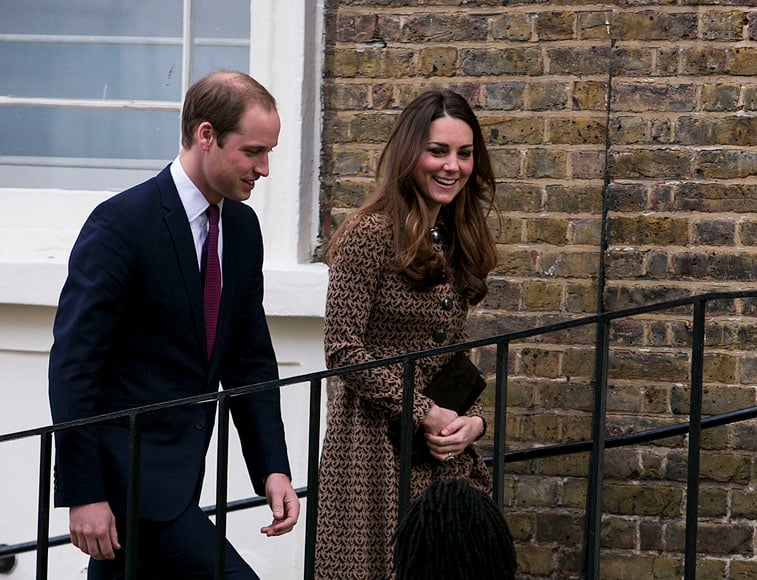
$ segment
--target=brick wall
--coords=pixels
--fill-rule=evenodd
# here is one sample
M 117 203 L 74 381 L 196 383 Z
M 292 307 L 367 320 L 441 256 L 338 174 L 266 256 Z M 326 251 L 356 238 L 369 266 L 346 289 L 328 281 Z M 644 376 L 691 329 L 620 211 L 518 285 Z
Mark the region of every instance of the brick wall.
M 346 213 L 361 203 L 371 188 L 375 163 L 397 113 L 423 88 L 449 87 L 465 95 L 477 111 L 494 161 L 502 221 L 491 220 L 498 242 L 499 264 L 490 281 L 490 294 L 471 319 L 471 337 L 487 336 L 591 314 L 601 306 L 609 311 L 717 290 L 755 289 L 757 276 L 757 0 L 632 0 L 607 3 L 585 1 L 327 0 L 322 183 L 322 236 L 327 238 Z M 676 578 L 682 575 L 687 440 L 681 437 L 607 452 L 604 490 L 602 578 Z M 608 398 L 608 429 L 611 436 L 686 421 L 689 401 L 690 312 L 675 310 L 616 322 L 612 326 Z M 589 435 L 595 333 L 588 328 L 511 346 L 507 434 L 509 448 L 587 439 Z M 757 420 L 703 432 L 698 577 L 744 579 L 757 576 Z M 507 465 L 508 516 L 517 539 L 521 571 L 532 578 L 576 578 L 580 564 L 588 456 L 582 455 Z M 714 302 L 707 312 L 704 412 L 714 414 L 757 406 L 757 301 Z M 492 371 L 491 352 L 476 353 L 482 368 Z

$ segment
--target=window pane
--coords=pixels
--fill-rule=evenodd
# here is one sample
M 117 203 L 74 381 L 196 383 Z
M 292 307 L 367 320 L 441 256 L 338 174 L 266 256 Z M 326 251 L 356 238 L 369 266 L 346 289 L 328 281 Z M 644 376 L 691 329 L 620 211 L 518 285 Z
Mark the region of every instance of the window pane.
M 150 100 L 180 101 L 181 96 L 181 46 L 75 44 L 58 44 L 0 43 L 0 94 L 17 97 Z
M 0 33 L 11 34 L 90 35 L 110 35 L 176 37 L 181 37 L 183 0 L 65 0 L 2 0 L 0 23 Z M 217 2 L 222 5 L 226 2 Z
M 250 8 L 251 0 L 225 0 L 221 2 L 217 0 L 194 0 L 192 7 L 194 16 L 193 20 L 195 36 L 199 38 L 231 38 L 249 40 L 250 36 Z
M 0 116 L 0 134 L 26 136 L 31 138 L 4 139 L 0 144 L 0 156 L 28 156 L 129 159 L 172 159 L 179 150 L 179 112 L 159 111 L 70 109 L 34 107 L 3 107 Z
M 100 101 L 159 101 L 178 105 L 181 97 L 184 0 L 41 0 L 0 0 L 0 57 L 0 94 L 21 99 L 71 99 L 72 103 L 41 105 L 29 101 L 28 106 L 0 105 L 0 129 L 9 134 L 29 137 L 0 144 L 0 182 L 7 185 L 9 177 L 22 183 L 25 170 L 37 185 L 58 186 L 57 176 L 65 174 L 67 187 L 94 187 L 91 177 L 96 172 L 101 182 L 107 182 L 107 168 L 114 168 L 114 176 L 154 167 L 175 156 L 179 146 L 179 112 L 109 108 L 99 108 Z M 250 0 L 192 0 L 193 29 L 191 81 L 220 68 L 249 71 Z
M 245 72 L 249 71 L 249 48 L 209 47 L 196 47 L 194 56 L 193 79 L 196 80 L 209 73 L 219 69 L 236 70 Z
M 208 73 L 219 69 L 240 70 L 246 72 L 250 70 L 249 62 L 250 30 L 250 0 L 228 0 L 221 3 L 214 0 L 194 0 L 192 6 L 195 42 L 193 56 L 194 60 L 191 78 L 195 81 Z

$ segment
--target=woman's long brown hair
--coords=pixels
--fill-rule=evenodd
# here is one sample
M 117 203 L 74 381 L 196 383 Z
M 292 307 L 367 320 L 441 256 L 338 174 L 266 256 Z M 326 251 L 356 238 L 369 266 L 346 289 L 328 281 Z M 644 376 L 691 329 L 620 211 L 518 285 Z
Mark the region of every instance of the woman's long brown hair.
M 399 116 L 378 162 L 374 194 L 339 227 L 326 248 L 325 257 L 327 262 L 337 239 L 364 215 L 379 213 L 387 215 L 393 225 L 395 260 L 390 266 L 400 272 L 416 287 L 428 288 L 443 281 L 447 266 L 452 270 L 456 283 L 471 304 L 478 304 L 487 294 L 486 277 L 496 264 L 496 247 L 485 217 L 494 207 L 495 181 L 489 157 L 478 120 L 466 100 L 460 95 L 451 91 L 428 91 L 416 98 Z M 424 198 L 415 181 L 415 170 L 428 138 L 431 122 L 445 116 L 462 120 L 471 128 L 473 136 L 473 171 L 464 187 L 451 203 L 440 209 L 438 221 L 446 232 L 446 242 L 449 249 L 448 261 L 432 248 L 429 232 L 436 224 L 432 223 Z

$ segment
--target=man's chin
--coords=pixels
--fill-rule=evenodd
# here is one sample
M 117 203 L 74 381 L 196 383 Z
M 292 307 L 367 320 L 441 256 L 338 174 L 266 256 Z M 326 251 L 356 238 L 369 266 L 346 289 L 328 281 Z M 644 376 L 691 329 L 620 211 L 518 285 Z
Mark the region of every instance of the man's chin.
M 248 182 L 244 182 L 244 186 L 241 192 L 242 196 L 243 194 L 245 199 L 249 198 L 252 192 L 255 187 L 255 183 L 253 181 L 252 183 Z
M 240 201 L 244 201 L 248 199 L 251 195 L 254 188 L 254 185 L 248 188 L 246 183 L 245 186 L 238 191 L 236 195 L 237 195 Z

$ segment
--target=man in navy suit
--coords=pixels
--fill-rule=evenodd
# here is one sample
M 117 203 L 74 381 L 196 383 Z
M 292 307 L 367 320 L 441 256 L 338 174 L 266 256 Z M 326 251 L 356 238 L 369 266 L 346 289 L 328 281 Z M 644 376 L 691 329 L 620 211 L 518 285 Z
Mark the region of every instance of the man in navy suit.
M 278 379 L 277 365 L 263 309 L 262 238 L 256 213 L 246 204 L 257 179 L 269 175 L 269 154 L 278 141 L 280 121 L 271 93 L 246 74 L 221 70 L 200 80 L 187 91 L 182 116 L 182 145 L 178 158 L 153 178 L 105 201 L 90 214 L 71 252 L 68 276 L 60 297 L 49 367 L 49 391 L 53 421 L 57 423 L 216 391 L 220 383 L 226 389 Z M 217 531 L 198 503 L 215 414 L 215 403 L 166 409 L 144 415 L 142 425 L 139 501 L 138 560 L 139 578 L 212 578 L 217 550 Z M 129 433 L 128 421 L 118 420 L 92 427 L 56 432 L 55 506 L 69 506 L 71 542 L 90 557 L 89 578 L 123 578 L 125 529 Z M 255 492 L 268 498 L 274 521 L 260 531 L 271 537 L 289 532 L 295 526 L 301 506 L 292 486 L 277 389 L 230 399 L 230 410 L 241 441 L 244 458 Z M 210 206 L 221 214 L 217 230 L 221 298 L 217 318 L 207 319 L 203 307 L 203 246 L 208 235 Z M 225 579 L 259 578 L 227 541 Z

